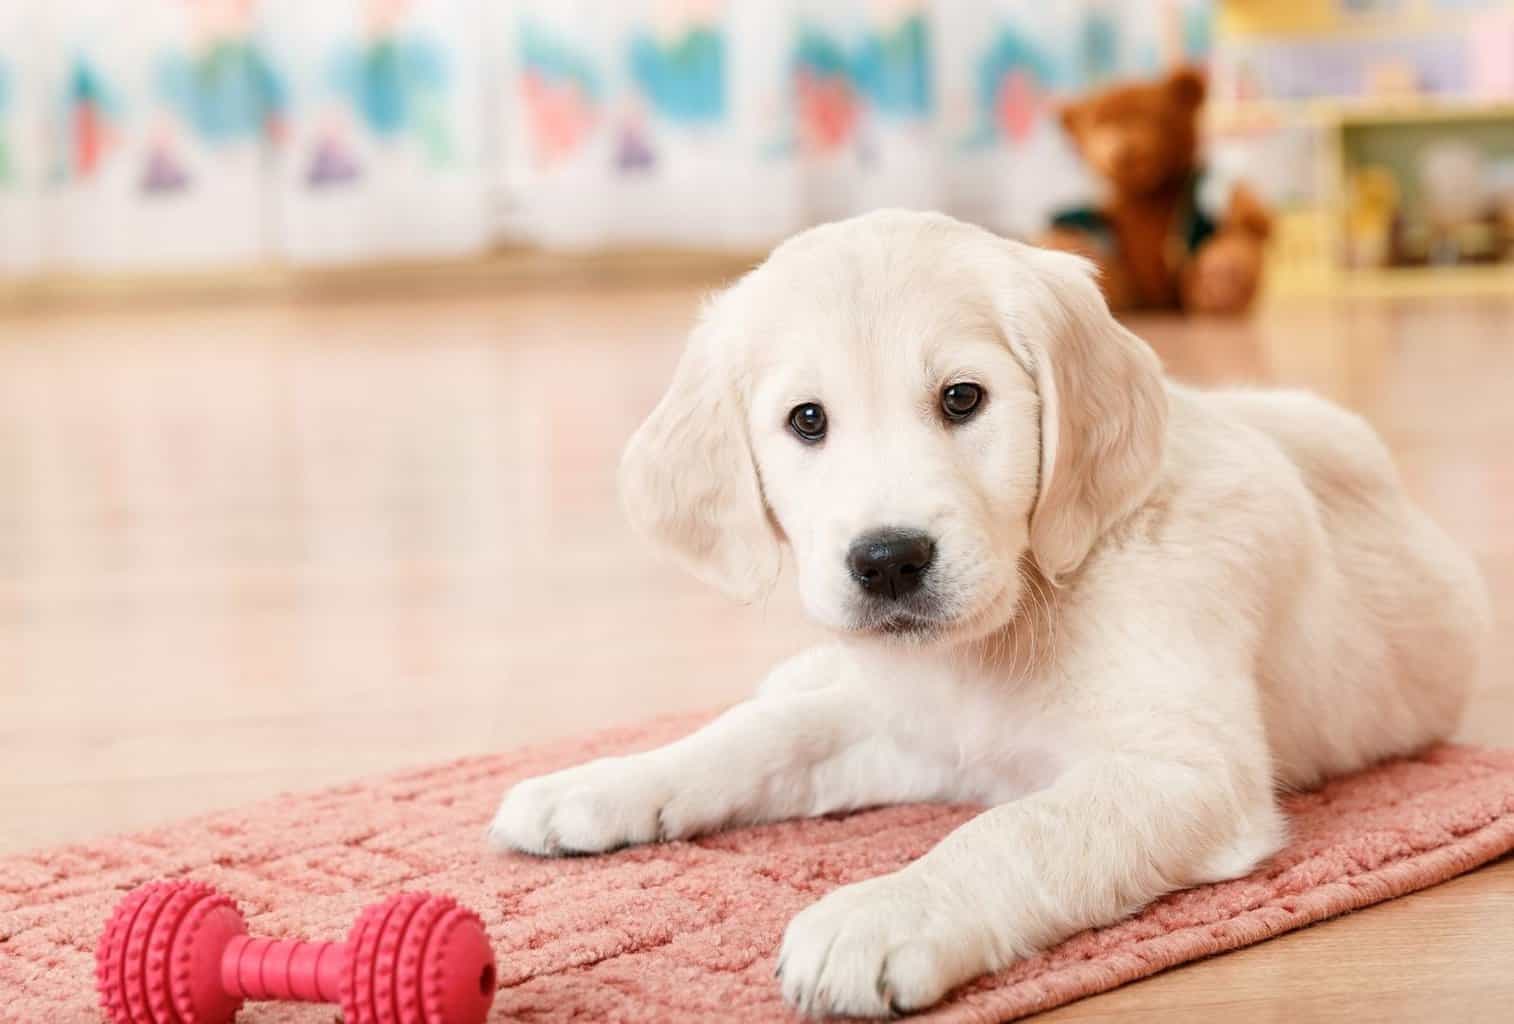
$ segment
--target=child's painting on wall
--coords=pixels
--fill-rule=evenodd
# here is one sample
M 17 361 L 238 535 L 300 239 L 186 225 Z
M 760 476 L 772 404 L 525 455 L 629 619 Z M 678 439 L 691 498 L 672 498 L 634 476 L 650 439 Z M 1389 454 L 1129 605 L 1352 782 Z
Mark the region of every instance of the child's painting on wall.
M 53 19 L 52 52 L 45 54 L 35 81 L 46 83 L 47 205 L 56 222 L 48 241 L 62 264 L 93 270 L 180 270 L 258 262 L 267 253 L 270 239 L 268 156 L 285 97 L 276 73 L 259 44 L 259 0 L 178 0 L 144 5 L 133 0 L 54 0 L 65 12 Z
M 187 0 L 186 6 L 190 16 L 188 48 L 166 51 L 159 60 L 157 82 L 160 96 L 201 140 L 213 144 L 278 138 L 286 102 L 285 87 L 263 50 L 254 18 L 258 0 Z
M 921 3 L 875 3 L 865 19 L 808 20 L 800 24 L 793 61 L 795 93 L 801 144 L 810 154 L 829 154 L 851 146 L 866 159 L 876 155 L 864 132 L 867 119 L 901 122 L 921 122 L 931 117 L 935 93 L 929 26 Z
M 650 171 L 665 159 L 665 148 L 685 142 L 701 143 L 724 129 L 728 116 L 729 67 L 724 4 L 721 0 L 665 0 L 652 4 L 646 17 L 629 26 L 624 52 L 625 71 L 629 87 L 621 99 L 615 165 L 623 172 Z
M 363 38 L 342 43 L 333 56 L 330 75 L 331 90 L 343 99 L 373 138 L 388 141 L 411 138 L 434 165 L 444 167 L 456 159 L 446 107 L 450 71 L 447 52 L 435 38 L 408 23 L 414 0 L 368 0 Z
M 189 144 L 216 152 L 241 147 L 257 151 L 280 137 L 286 99 L 284 86 L 259 44 L 254 23 L 257 0 L 185 0 L 188 38 L 164 45 L 155 62 L 154 90 L 159 109 L 150 133 L 149 147 L 140 185 L 148 193 L 177 192 L 191 186 L 191 172 L 183 149 Z
M 366 252 L 400 251 L 408 244 L 418 253 L 474 248 L 488 226 L 483 211 L 480 59 L 484 46 L 472 17 L 481 7 L 468 0 L 263 0 L 271 6 L 280 46 L 278 60 L 290 73 L 287 140 L 281 147 L 279 181 L 281 235 L 291 256 L 299 262 L 343 262 Z
M 88 54 L 79 53 L 69 65 L 62 103 L 65 113 L 60 125 L 63 137 L 55 167 L 55 178 L 90 179 L 99 173 L 109 152 L 120 138 L 116 120 L 121 108 L 117 92 Z
M 528 142 L 536 167 L 546 169 L 559 161 L 571 158 L 582 146 L 599 119 L 604 91 L 603 77 L 591 55 L 547 25 L 523 16 L 517 26 L 518 91 L 522 104 Z

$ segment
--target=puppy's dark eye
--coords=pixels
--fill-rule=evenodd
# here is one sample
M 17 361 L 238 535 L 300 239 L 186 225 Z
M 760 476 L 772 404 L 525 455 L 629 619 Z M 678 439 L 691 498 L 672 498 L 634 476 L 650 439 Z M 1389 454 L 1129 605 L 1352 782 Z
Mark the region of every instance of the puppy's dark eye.
M 797 436 L 806 442 L 813 443 L 822 439 L 825 435 L 827 427 L 827 418 L 823 407 L 815 403 L 806 403 L 792 408 L 789 417 L 789 426 Z
M 957 383 L 943 389 L 940 402 L 943 413 L 952 421 L 963 421 L 974 414 L 982 402 L 983 394 L 981 387 L 971 383 Z

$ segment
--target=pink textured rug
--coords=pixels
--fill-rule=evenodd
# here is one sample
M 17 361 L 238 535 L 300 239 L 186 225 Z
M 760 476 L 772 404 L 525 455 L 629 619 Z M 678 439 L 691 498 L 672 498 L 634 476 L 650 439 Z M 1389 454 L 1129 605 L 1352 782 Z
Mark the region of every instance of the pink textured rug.
M 772 977 L 775 947 L 789 917 L 826 890 L 901 867 L 976 812 L 970 808 L 911 806 L 756 828 L 603 857 L 548 861 L 490 855 L 482 849 L 481 832 L 508 782 L 594 756 L 651 746 L 688 731 L 700 718 L 685 716 L 519 753 L 473 759 L 258 805 L 128 836 L 0 860 L 0 1022 L 51 1024 L 98 1021 L 92 988 L 92 951 L 103 923 L 123 891 L 156 876 L 194 876 L 222 887 L 240 901 L 256 933 L 340 939 L 361 907 L 401 887 L 449 891 L 485 916 L 499 960 L 500 986 L 493 1021 L 700 1022 L 789 1020 Z M 967 987 L 922 1021 L 1002 1022 L 1442 881 L 1514 849 L 1514 753 L 1445 747 L 1288 799 L 1296 840 L 1250 878 L 1170 896 L 1127 923 L 1076 937 L 1041 956 Z M 249 1004 L 242 1021 L 333 1021 L 331 1008 Z

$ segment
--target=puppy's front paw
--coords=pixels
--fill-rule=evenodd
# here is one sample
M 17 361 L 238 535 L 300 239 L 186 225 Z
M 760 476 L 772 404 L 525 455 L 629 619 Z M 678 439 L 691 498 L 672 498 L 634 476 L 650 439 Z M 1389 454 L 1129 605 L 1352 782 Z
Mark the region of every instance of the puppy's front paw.
M 677 838 L 679 833 L 667 818 L 667 810 L 675 790 L 656 769 L 635 757 L 604 759 L 519 783 L 507 793 L 486 834 L 491 846 L 547 856 L 602 852 L 629 845 Z
M 952 987 L 991 968 L 988 937 L 961 911 L 943 901 L 943 893 L 907 870 L 838 889 L 797 915 L 784 933 L 779 960 L 779 974 L 785 1000 L 809 1015 L 891 1016 L 916 1011 L 936 1003 Z

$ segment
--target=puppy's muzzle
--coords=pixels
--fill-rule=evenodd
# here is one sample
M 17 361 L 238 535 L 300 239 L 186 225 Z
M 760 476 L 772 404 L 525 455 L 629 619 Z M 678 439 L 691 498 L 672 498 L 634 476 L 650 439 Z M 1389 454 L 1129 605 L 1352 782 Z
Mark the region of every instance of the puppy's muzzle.
M 935 544 L 931 537 L 919 531 L 889 528 L 870 532 L 856 539 L 848 550 L 847 561 L 851 576 L 864 591 L 877 600 L 896 600 L 918 590 L 934 558 Z

